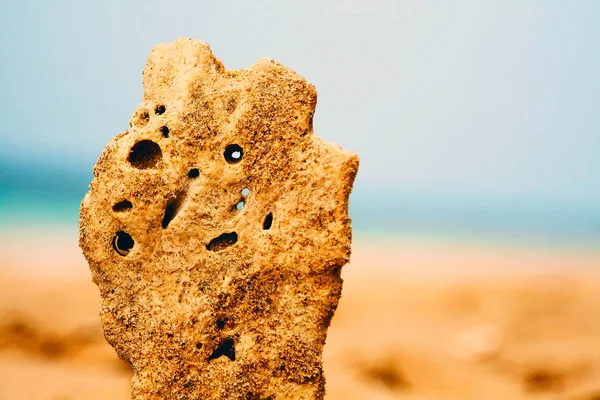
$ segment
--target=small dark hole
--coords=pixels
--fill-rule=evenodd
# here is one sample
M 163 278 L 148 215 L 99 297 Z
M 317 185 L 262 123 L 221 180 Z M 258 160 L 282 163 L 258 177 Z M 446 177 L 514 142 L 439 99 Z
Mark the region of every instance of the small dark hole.
M 234 111 L 237 106 L 237 100 L 235 97 L 231 97 L 227 102 L 226 109 L 229 113 L 232 113 Z
M 176 202 L 172 201 L 168 203 L 166 207 L 164 216 L 161 224 L 163 229 L 166 229 L 175 216 L 176 215 L 177 207 Z
M 224 319 L 218 319 L 216 323 L 219 330 L 225 329 L 224 328 L 226 324 L 226 320 Z
M 144 126 L 148 123 L 149 119 L 149 115 L 148 111 L 144 110 L 139 110 L 141 111 L 136 111 L 135 115 L 132 119 L 133 125 L 140 127 Z
M 190 178 L 195 178 L 199 176 L 199 169 L 194 168 L 189 171 L 188 176 Z
M 208 358 L 209 361 L 220 357 L 224 355 L 228 357 L 231 361 L 235 361 L 236 356 L 235 353 L 234 340 L 231 338 L 227 338 L 218 346 Z
M 217 251 L 222 250 L 236 243 L 238 239 L 238 236 L 236 232 L 232 232 L 230 233 L 224 233 L 216 238 L 212 239 L 206 246 L 207 250 L 212 251 Z
M 162 152 L 158 144 L 149 140 L 143 140 L 138 142 L 131 148 L 128 159 L 132 166 L 141 169 L 153 168 L 162 158 Z
M 128 255 L 130 251 L 133 247 L 135 242 L 129 234 L 123 231 L 118 231 L 113 239 L 113 248 L 119 255 L 124 256 Z
M 163 136 L 163 137 L 167 138 L 169 135 L 170 130 L 169 129 L 167 126 L 161 126 L 159 129 Z
M 130 210 L 133 206 L 131 202 L 127 200 L 124 200 L 114 204 L 112 208 L 114 212 L 122 212 Z
M 196 348 L 197 349 L 201 349 L 202 347 L 202 343 L 198 342 L 198 344 L 197 342 L 195 346 Z
M 237 163 L 242 160 L 243 155 L 243 151 L 242 147 L 236 144 L 231 144 L 226 147 L 224 152 L 224 156 L 227 162 L 230 163 Z
M 156 105 L 155 112 L 158 116 L 159 115 L 163 114 L 166 110 L 166 107 L 163 105 L 158 105 L 157 107 Z
M 265 218 L 263 224 L 263 228 L 264 230 L 268 230 L 271 228 L 273 220 L 273 216 L 272 213 L 269 213 Z
M 163 229 L 166 229 L 171 221 L 175 218 L 181 207 L 187 197 L 187 188 L 184 187 L 179 193 L 177 193 L 176 197 L 172 198 L 167 202 L 163 219 L 162 224 Z
M 175 218 L 185 200 L 187 196 L 187 189 L 185 188 L 179 192 L 176 197 L 169 200 L 166 205 L 165 212 L 163 219 L 162 224 L 163 229 L 166 229 L 171 221 Z

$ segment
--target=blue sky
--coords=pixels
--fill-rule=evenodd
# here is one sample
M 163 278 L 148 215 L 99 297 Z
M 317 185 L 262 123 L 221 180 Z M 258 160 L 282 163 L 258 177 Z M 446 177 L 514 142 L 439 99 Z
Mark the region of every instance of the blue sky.
M 318 135 L 357 152 L 362 160 L 356 188 L 361 193 L 401 193 L 565 203 L 575 205 L 600 205 L 600 1 L 476 1 L 340 0 L 295 2 L 281 1 L 95 1 L 26 1 L 3 3 L 0 30 L 0 108 L 4 114 L 0 126 L 0 159 L 39 166 L 56 164 L 89 171 L 108 139 L 127 128 L 129 118 L 141 97 L 141 72 L 152 45 L 188 35 L 208 42 L 227 68 L 245 68 L 261 57 L 270 56 L 299 72 L 317 86 L 319 98 L 314 128 Z

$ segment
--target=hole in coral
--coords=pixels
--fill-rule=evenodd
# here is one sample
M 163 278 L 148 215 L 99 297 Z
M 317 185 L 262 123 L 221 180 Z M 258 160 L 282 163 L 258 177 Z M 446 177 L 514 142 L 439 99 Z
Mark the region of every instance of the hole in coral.
M 127 200 L 124 200 L 114 204 L 112 208 L 114 212 L 122 212 L 130 210 L 133 206 L 131 202 Z
M 162 158 L 162 152 L 158 144 L 150 140 L 143 140 L 136 143 L 131 149 L 127 160 L 136 168 L 143 169 L 153 168 Z
M 246 188 L 244 188 L 241 192 L 242 196 L 246 196 L 245 197 L 249 195 L 250 193 L 250 189 Z
M 149 119 L 149 114 L 147 110 L 139 110 L 141 111 L 136 111 L 136 112 L 131 122 L 136 126 L 138 127 L 142 127 L 146 125 L 148 123 Z
M 232 113 L 234 111 L 237 106 L 237 100 L 235 97 L 231 97 L 227 102 L 226 109 L 229 113 Z
M 165 209 L 165 213 L 162 221 L 162 225 L 163 229 L 166 229 L 171 221 L 175 218 L 188 192 L 184 189 L 179 192 L 176 197 L 168 201 Z
M 218 346 L 208 358 L 209 361 L 216 359 L 224 355 L 228 357 L 231 361 L 235 361 L 236 356 L 235 353 L 234 341 L 233 338 L 227 338 Z
M 155 113 L 158 115 L 159 115 L 163 114 L 166 110 L 166 107 L 163 105 L 157 105 L 155 109 Z
M 341 279 L 341 267 L 339 266 L 335 266 L 331 271 L 331 273 L 335 278 L 340 279 Z
M 193 169 L 191 169 L 188 173 L 188 177 L 191 178 L 195 178 L 199 176 L 199 169 L 195 168 Z
M 159 129 L 163 137 L 167 138 L 169 135 L 170 131 L 168 127 L 166 126 L 161 126 Z
M 239 210 L 243 209 L 244 205 L 245 205 L 244 201 L 240 201 L 240 202 L 236 204 L 236 209 Z
M 202 347 L 202 343 L 198 342 L 197 341 L 196 346 L 195 344 L 196 349 L 201 349 Z
M 216 323 L 219 330 L 225 329 L 224 328 L 226 324 L 226 320 L 224 319 L 218 319 Z
M 264 230 L 268 230 L 271 228 L 273 221 L 273 217 L 272 213 L 269 213 L 265 218 L 263 224 L 263 228 Z
M 167 228 L 169 224 L 174 218 L 176 214 L 176 204 L 172 201 L 171 201 L 167 203 L 167 204 L 162 222 L 162 228 L 165 229 Z
M 212 251 L 219 251 L 231 246 L 237 242 L 238 236 L 236 232 L 229 233 L 224 233 L 217 237 L 211 240 L 206 246 L 207 250 Z
M 119 255 L 124 256 L 128 255 L 135 243 L 132 237 L 127 233 L 123 231 L 118 231 L 113 239 L 113 248 Z
M 230 163 L 237 163 L 242 160 L 243 154 L 243 150 L 240 145 L 235 144 L 231 144 L 226 147 L 224 152 L 224 156 L 227 162 Z

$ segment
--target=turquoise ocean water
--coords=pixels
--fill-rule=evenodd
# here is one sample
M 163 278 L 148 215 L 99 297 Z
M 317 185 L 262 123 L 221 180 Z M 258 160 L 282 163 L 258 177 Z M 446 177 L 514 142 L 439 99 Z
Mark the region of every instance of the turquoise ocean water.
M 350 213 L 353 219 L 354 234 L 356 239 L 402 238 L 406 239 L 496 244 L 518 246 L 573 247 L 600 249 L 600 205 L 567 204 L 540 200 L 514 200 L 443 195 L 432 195 L 404 193 L 400 190 L 372 188 L 364 184 L 358 178 L 351 199 Z M 15 229 L 22 230 L 76 231 L 80 201 L 83 197 L 91 180 L 91 168 L 79 168 L 45 164 L 42 160 L 28 160 L 28 164 L 0 160 L 0 232 L 6 234 Z

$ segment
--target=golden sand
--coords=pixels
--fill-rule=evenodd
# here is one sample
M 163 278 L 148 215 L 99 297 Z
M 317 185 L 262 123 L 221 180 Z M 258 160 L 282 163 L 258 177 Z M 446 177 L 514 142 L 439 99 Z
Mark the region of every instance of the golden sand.
M 383 244 L 356 243 L 350 264 L 343 269 L 344 286 L 343 295 L 329 331 L 324 353 L 327 399 L 524 399 L 591 400 L 600 398 L 600 278 L 596 271 L 600 265 L 600 252 L 413 243 L 390 239 Z M 1 243 L 0 303 L 0 399 L 63 399 L 128 399 L 131 373 L 103 338 L 98 315 L 99 293 L 90 280 L 89 270 L 72 237 L 5 241 Z

